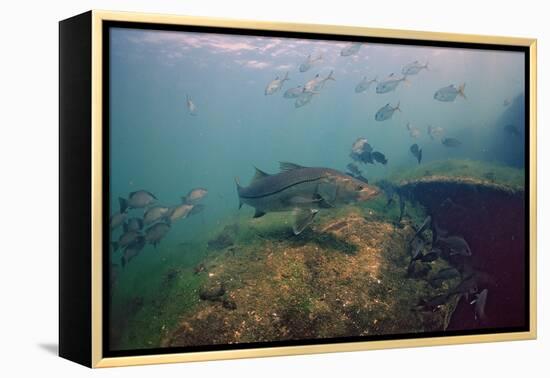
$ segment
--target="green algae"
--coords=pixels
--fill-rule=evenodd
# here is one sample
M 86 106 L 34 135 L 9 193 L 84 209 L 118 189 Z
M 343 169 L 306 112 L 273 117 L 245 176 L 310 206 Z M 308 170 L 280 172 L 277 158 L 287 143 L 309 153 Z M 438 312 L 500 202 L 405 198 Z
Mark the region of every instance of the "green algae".
M 451 160 L 437 161 L 419 165 L 414 167 L 404 167 L 394 170 L 389 177 L 389 181 L 398 184 L 411 180 L 415 180 L 427 177 L 467 178 L 471 180 L 476 179 L 484 183 L 501 185 L 516 189 L 523 189 L 525 181 L 525 172 L 524 170 L 483 161 L 462 159 L 464 160 L 452 159 Z

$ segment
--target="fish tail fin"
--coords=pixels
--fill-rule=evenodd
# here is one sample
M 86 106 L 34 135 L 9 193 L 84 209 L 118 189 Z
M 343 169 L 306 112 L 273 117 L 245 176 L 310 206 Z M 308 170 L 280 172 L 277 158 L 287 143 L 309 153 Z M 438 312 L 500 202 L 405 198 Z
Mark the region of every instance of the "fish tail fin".
M 464 91 L 465 89 L 465 83 L 463 83 L 459 86 L 458 91 L 459 95 L 463 97 L 466 101 L 467 98 Z
M 128 208 L 128 200 L 121 197 L 119 197 L 120 214 L 121 213 L 125 213 Z
M 288 70 L 285 74 L 284 78 L 281 80 L 284 81 L 290 80 L 289 78 L 289 74 Z
M 373 80 L 373 82 L 379 83 L 378 82 L 378 76 L 377 74 Z
M 240 196 L 240 193 L 242 189 L 242 186 L 240 185 L 238 177 L 236 177 L 234 178 L 236 186 L 239 199 L 239 210 L 242 207 L 243 203 Z
M 426 60 L 426 62 L 424 66 L 422 67 L 429 71 L 430 70 L 429 65 L 429 60 Z
M 326 79 L 327 80 L 331 80 L 336 81 L 336 80 L 333 76 L 334 70 L 331 70 L 329 74 Z
M 399 101 L 394 109 L 395 110 L 399 110 L 397 111 L 402 112 L 400 106 L 400 101 Z

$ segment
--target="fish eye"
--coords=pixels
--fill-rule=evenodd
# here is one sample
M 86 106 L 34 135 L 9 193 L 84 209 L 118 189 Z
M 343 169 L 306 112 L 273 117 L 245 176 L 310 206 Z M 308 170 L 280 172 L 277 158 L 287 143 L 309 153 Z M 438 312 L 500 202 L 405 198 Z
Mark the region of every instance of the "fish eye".
M 356 188 L 357 191 L 359 191 L 363 190 L 363 186 L 362 185 L 358 185 Z

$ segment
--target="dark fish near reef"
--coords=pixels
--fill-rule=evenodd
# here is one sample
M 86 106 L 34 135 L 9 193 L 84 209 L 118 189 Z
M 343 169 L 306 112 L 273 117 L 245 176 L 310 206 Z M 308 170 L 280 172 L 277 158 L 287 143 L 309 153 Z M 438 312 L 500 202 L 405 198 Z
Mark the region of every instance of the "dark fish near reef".
M 255 208 L 255 218 L 263 216 L 266 212 L 274 212 L 293 211 L 295 216 L 293 230 L 295 235 L 300 234 L 313 220 L 319 209 L 335 207 L 350 203 L 369 200 L 378 194 L 378 189 L 333 169 L 318 167 L 305 167 L 292 163 L 280 162 L 281 172 L 274 174 L 268 174 L 256 168 L 256 173 L 249 186 L 243 188 L 237 181 L 237 190 L 239 198 L 239 209 L 243 203 Z
M 431 251 L 421 257 L 421 261 L 424 262 L 432 262 L 436 260 L 440 257 L 441 251 L 438 249 L 432 249 Z
M 143 220 L 140 218 L 135 217 L 130 219 L 124 224 L 124 232 L 133 231 L 140 231 L 143 227 Z
M 520 131 L 518 127 L 516 125 L 512 124 L 506 124 L 508 125 L 504 126 L 504 130 L 508 133 L 517 137 L 520 136 Z
M 410 151 L 412 154 L 417 160 L 418 164 L 420 164 L 422 159 L 422 150 L 423 149 L 419 148 L 418 144 L 414 144 L 410 147 Z
M 355 93 L 361 93 L 369 89 L 369 88 L 372 84 L 373 83 L 377 83 L 377 78 L 375 77 L 374 79 L 368 80 L 366 76 L 356 85 L 355 89 Z
M 381 180 L 376 183 L 379 188 L 383 191 L 387 198 L 387 202 L 386 206 L 389 206 L 393 201 L 394 196 L 396 192 L 396 188 L 394 184 L 393 184 L 387 180 L 383 179 L 384 180 Z
M 154 203 L 157 199 L 153 194 L 144 190 L 141 190 L 130 193 L 128 199 L 120 198 L 119 197 L 120 211 L 122 213 L 129 209 L 144 208 Z
M 442 245 L 448 249 L 450 256 L 458 255 L 463 256 L 471 256 L 472 254 L 471 250 L 468 244 L 465 239 L 459 236 L 454 236 L 444 237 L 438 236 L 438 239 L 435 241 L 440 245 Z
M 348 163 L 346 167 L 349 171 L 355 175 L 361 175 L 362 173 L 361 171 L 356 164 L 352 163 Z
M 457 294 L 464 295 L 468 298 L 470 294 L 474 294 L 478 292 L 478 279 L 476 273 L 469 275 L 462 280 L 459 284 L 448 293 L 449 296 Z
M 137 256 L 144 247 L 146 243 L 145 237 L 140 236 L 135 239 L 131 244 L 126 247 L 122 255 L 121 260 L 121 266 L 124 267 L 135 257 Z
M 120 248 L 124 248 L 133 243 L 136 239 L 142 235 L 139 231 L 129 231 L 124 233 L 120 236 L 118 241 L 114 242 L 111 243 L 112 246 L 114 251 L 116 251 Z
M 374 151 L 373 153 L 372 151 L 372 158 L 376 161 L 384 165 L 386 165 L 388 161 L 384 154 L 378 151 Z
M 376 112 L 375 116 L 375 120 L 381 122 L 379 121 L 384 121 L 392 118 L 393 114 L 397 110 L 401 112 L 400 105 L 399 101 L 398 104 L 394 107 L 392 107 L 389 103 L 382 107 Z
M 465 87 L 465 82 L 457 87 L 455 85 L 451 85 L 442 88 L 438 90 L 434 93 L 434 99 L 443 102 L 451 102 L 455 100 L 458 95 L 466 99 L 464 91 Z
M 375 164 L 372 156 L 372 151 L 373 151 L 372 147 L 368 142 L 366 138 L 360 137 L 354 142 L 352 146 L 352 150 L 350 156 L 353 160 L 361 162 L 365 164 Z
M 450 137 L 448 138 L 443 138 L 441 141 L 442 144 L 447 147 L 457 147 L 461 145 L 462 144 L 461 141 L 455 138 L 450 138 Z
M 460 272 L 457 269 L 453 268 L 444 268 L 440 270 L 434 275 L 433 279 L 441 279 L 446 280 L 455 278 L 460 276 Z
M 208 191 L 207 189 L 201 188 L 197 188 L 190 190 L 188 194 L 184 197 L 182 197 L 182 202 L 188 203 L 190 204 L 194 204 L 201 200 L 207 195 Z
M 414 260 L 420 259 L 422 256 L 422 250 L 424 247 L 424 241 L 419 237 L 414 237 L 412 241 L 410 243 L 410 248 L 411 258 Z
M 438 310 L 444 305 L 448 302 L 448 295 L 445 294 L 441 294 L 431 298 L 427 300 L 421 299 L 419 303 L 416 308 L 417 310 L 422 311 L 434 312 Z
M 123 225 L 127 217 L 127 213 L 125 212 L 118 212 L 113 214 L 110 218 L 110 230 L 114 230 Z
M 398 221 L 401 222 L 402 219 L 405 213 L 405 209 L 406 203 L 405 205 L 405 200 L 402 195 L 399 195 L 399 202 L 400 212 Z
M 480 293 L 476 294 L 476 298 L 469 304 L 475 304 L 474 311 L 476 321 L 477 320 L 485 320 L 486 318 L 485 310 L 488 292 L 488 289 L 484 288 Z
M 169 215 L 170 210 L 168 207 L 160 206 L 152 206 L 154 207 L 150 207 L 145 211 L 144 215 L 143 222 L 145 225 L 149 225 L 153 223 L 157 222 L 161 220 L 168 215 Z
M 286 72 L 285 77 L 281 79 L 278 76 L 268 84 L 265 90 L 265 95 L 271 95 L 278 91 L 282 88 L 284 82 L 288 80 L 289 80 L 288 73 L 289 72 Z
M 350 171 L 346 173 L 359 180 L 368 184 L 368 180 L 367 178 L 363 176 L 362 172 L 357 166 L 357 165 L 353 163 L 350 163 L 345 167 Z
M 431 224 L 431 216 L 428 215 L 424 220 L 422 224 L 418 230 L 416 232 L 411 242 L 411 244 L 413 240 L 421 235 Z
M 363 43 L 358 42 L 354 42 L 343 48 L 340 52 L 340 56 L 346 57 L 344 56 L 350 56 L 355 54 L 359 51 L 361 46 Z
M 153 225 L 145 230 L 145 240 L 149 243 L 156 247 L 169 231 L 170 229 L 170 225 L 166 223 L 160 222 Z

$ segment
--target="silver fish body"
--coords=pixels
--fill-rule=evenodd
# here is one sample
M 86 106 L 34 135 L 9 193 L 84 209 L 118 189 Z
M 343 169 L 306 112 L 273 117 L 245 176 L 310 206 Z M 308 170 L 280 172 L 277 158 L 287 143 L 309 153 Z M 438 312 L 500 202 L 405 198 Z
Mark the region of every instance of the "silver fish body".
M 377 111 L 375 115 L 375 120 L 378 121 L 384 121 L 390 119 L 393 115 L 396 110 L 400 110 L 399 106 L 400 104 L 398 102 L 397 106 L 393 107 L 388 103 Z
M 465 82 L 463 84 L 457 87 L 454 85 L 450 85 L 442 88 L 438 90 L 434 93 L 434 99 L 443 102 L 453 102 L 459 95 L 465 99 L 466 97 L 464 92 L 465 86 Z

